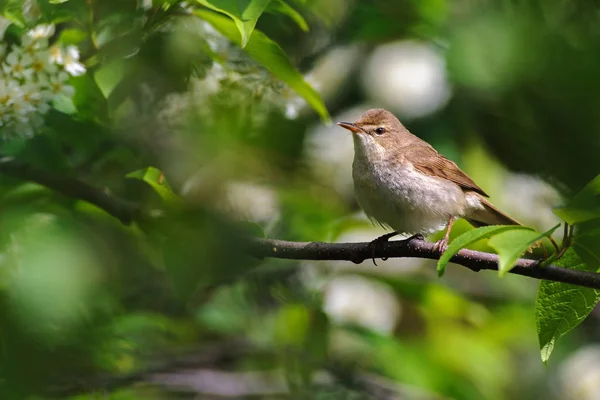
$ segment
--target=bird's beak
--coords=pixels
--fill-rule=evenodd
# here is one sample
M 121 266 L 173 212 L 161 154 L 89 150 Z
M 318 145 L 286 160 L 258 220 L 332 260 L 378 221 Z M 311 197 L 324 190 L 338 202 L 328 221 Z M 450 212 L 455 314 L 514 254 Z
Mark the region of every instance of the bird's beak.
M 363 132 L 362 130 L 353 123 L 345 122 L 337 122 L 337 125 L 350 131 L 354 133 L 359 133 Z

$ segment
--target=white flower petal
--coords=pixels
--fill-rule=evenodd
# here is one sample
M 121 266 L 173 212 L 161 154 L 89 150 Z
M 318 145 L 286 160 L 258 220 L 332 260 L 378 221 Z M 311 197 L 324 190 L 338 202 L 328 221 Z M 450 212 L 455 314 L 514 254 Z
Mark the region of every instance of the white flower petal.
M 52 24 L 43 24 L 35 27 L 27 33 L 31 38 L 36 39 L 48 38 L 52 36 L 54 34 L 55 30 L 55 26 Z
M 73 76 L 78 76 L 83 75 L 86 71 L 85 67 L 81 63 L 77 62 L 72 62 L 64 65 L 65 70 Z

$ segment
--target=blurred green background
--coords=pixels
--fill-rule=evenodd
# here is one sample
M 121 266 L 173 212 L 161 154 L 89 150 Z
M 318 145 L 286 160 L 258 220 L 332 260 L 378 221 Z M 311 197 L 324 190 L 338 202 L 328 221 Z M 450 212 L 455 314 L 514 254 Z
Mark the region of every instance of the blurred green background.
M 594 1 L 490 0 L 291 0 L 265 1 L 1 0 L 3 37 L 0 98 L 0 154 L 57 177 L 76 178 L 137 205 L 152 218 L 126 225 L 93 205 L 6 174 L 0 175 L 0 398 L 145 399 L 591 399 L 600 399 L 600 325 L 597 311 L 561 341 L 547 366 L 541 363 L 534 316 L 537 280 L 450 267 L 443 279 L 437 279 L 433 260 L 398 259 L 355 265 L 349 262 L 302 262 L 252 258 L 243 251 L 245 234 L 300 241 L 368 241 L 385 232 L 365 219 L 354 199 L 351 177 L 352 141 L 347 132 L 327 121 L 352 121 L 370 107 L 384 107 L 395 113 L 411 131 L 459 164 L 507 214 L 543 232 L 560 222 L 551 210 L 578 191 L 600 171 L 600 5 Z M 10 52 L 36 24 L 55 24 L 48 45 L 76 46 L 83 72 L 67 78 L 75 93 L 54 98 L 28 137 L 3 115 L 14 111 L 16 103 L 2 102 L 10 80 L 21 86 L 27 78 L 15 78 Z M 19 125 L 34 126 L 28 114 L 21 114 Z M 463 220 L 453 230 L 453 237 L 469 227 Z

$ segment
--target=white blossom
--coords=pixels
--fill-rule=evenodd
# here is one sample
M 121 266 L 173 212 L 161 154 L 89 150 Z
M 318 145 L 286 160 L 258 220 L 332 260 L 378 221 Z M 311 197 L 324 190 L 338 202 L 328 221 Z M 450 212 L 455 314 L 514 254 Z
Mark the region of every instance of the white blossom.
M 72 98 L 75 93 L 74 87 L 68 84 L 70 75 L 75 76 L 85 73 L 86 69 L 79 61 L 79 52 L 76 46 L 61 47 L 58 43 L 48 48 L 48 38 L 54 34 L 55 29 L 54 25 L 38 25 L 21 37 L 21 44 L 9 46 L 5 44 L 0 44 L 0 122 L 1 130 L 4 140 L 13 136 L 28 137 L 35 135 L 44 122 L 44 117 L 57 97 L 63 97 Z
M 68 75 L 63 70 L 59 74 L 50 76 L 48 82 L 49 89 L 53 96 L 60 95 L 66 96 L 71 97 L 75 94 L 75 90 L 72 86 L 68 85 Z
M 51 62 L 50 54 L 50 50 L 44 50 L 36 53 L 31 64 L 31 68 L 35 74 L 39 76 L 44 76 L 41 74 L 49 74 L 51 75 L 56 73 L 58 69 L 56 65 Z
M 30 79 L 33 73 L 31 66 L 33 59 L 29 54 L 25 53 L 21 53 L 20 55 L 18 51 L 14 51 L 9 53 L 4 63 L 3 68 L 4 73 L 7 75 L 17 79 Z
M 61 47 L 57 45 L 53 45 L 55 46 L 50 47 L 49 52 L 50 62 L 54 63 L 55 64 L 62 65 L 63 63 L 63 51 Z
M 73 76 L 79 76 L 85 73 L 86 69 L 79 61 L 79 52 L 76 46 L 67 46 L 63 59 L 63 65 L 66 71 Z
M 35 27 L 28 32 L 28 36 L 35 40 L 44 39 L 46 39 L 50 37 L 54 34 L 55 30 L 55 26 L 52 24 L 45 25 L 43 24 Z

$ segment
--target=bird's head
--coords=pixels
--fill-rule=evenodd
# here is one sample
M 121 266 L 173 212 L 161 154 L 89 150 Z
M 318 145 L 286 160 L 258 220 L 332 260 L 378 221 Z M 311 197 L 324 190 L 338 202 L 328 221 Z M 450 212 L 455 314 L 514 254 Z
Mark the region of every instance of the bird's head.
M 354 140 L 355 152 L 358 156 L 363 155 L 372 160 L 389 158 L 390 152 L 395 152 L 407 142 L 412 136 L 396 117 L 389 111 L 382 109 L 370 109 L 361 115 L 359 119 L 353 123 L 347 122 L 337 122 L 338 125 L 352 132 Z

